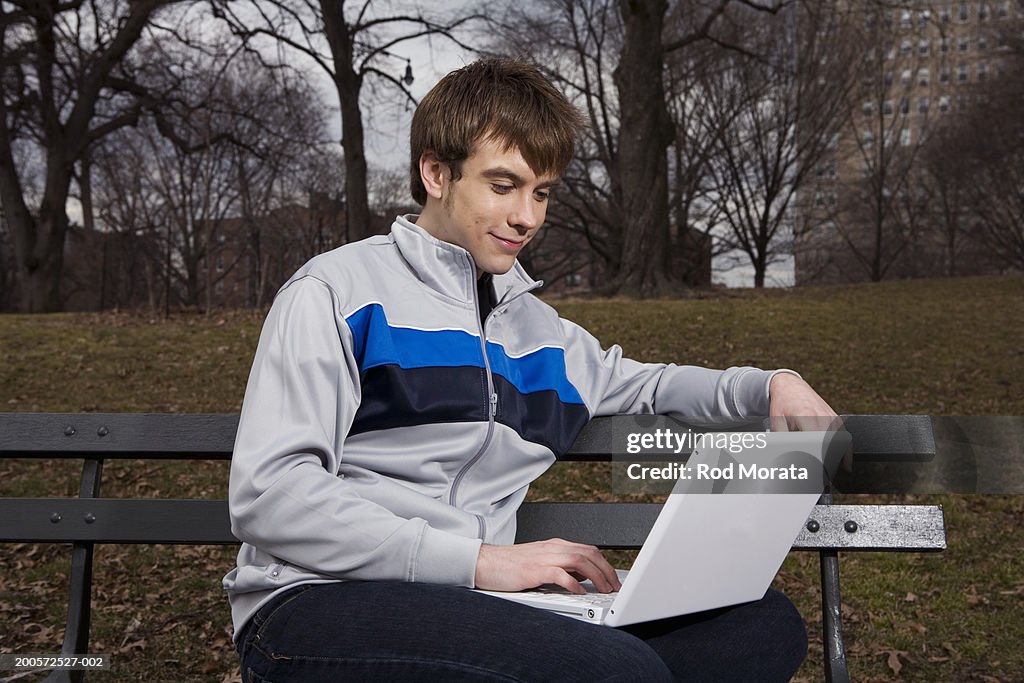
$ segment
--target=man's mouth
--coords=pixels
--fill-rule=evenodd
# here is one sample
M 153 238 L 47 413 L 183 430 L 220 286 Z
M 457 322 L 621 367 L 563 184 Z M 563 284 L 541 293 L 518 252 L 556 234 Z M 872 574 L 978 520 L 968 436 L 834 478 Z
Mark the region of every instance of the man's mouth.
M 490 234 L 501 247 L 509 251 L 517 251 L 521 249 L 524 244 L 524 240 L 516 240 L 499 237 L 499 236 L 492 233 Z

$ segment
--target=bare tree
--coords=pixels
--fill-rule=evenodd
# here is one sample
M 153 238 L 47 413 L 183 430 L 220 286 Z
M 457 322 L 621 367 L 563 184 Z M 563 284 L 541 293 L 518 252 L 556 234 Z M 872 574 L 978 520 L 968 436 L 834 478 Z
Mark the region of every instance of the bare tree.
M 467 49 L 456 33 L 466 24 L 474 19 L 476 15 L 446 16 L 435 10 L 428 13 L 418 4 L 385 3 L 384 9 L 370 0 L 354 3 L 332 0 L 250 0 L 243 4 L 219 0 L 212 0 L 216 12 L 225 19 L 237 34 L 259 46 L 260 37 L 271 40 L 288 52 L 304 55 L 330 79 L 337 93 L 340 108 L 346 184 L 345 205 L 347 230 L 350 239 L 357 240 L 371 234 L 372 219 L 367 191 L 368 169 L 365 151 L 364 124 L 360 99 L 364 83 L 371 77 L 395 86 L 400 97 L 413 101 L 405 78 L 396 77 L 392 70 L 381 65 L 382 61 L 394 57 L 393 51 L 407 41 L 426 36 L 439 36 Z
M 235 304 L 260 305 L 283 282 L 275 261 L 282 258 L 293 269 L 316 252 L 303 248 L 305 240 L 298 238 L 309 208 L 302 206 L 315 191 L 308 174 L 312 171 L 322 176 L 324 184 L 337 177 L 340 165 L 316 163 L 315 158 L 326 146 L 323 107 L 312 88 L 286 71 L 267 70 L 246 53 L 233 54 L 224 43 L 216 50 L 176 55 L 175 63 L 188 82 L 175 105 L 162 113 L 162 121 L 176 131 L 173 140 L 160 133 L 158 122 L 148 118 L 138 129 L 121 131 L 100 149 L 101 191 L 97 200 L 104 229 L 124 235 L 138 234 L 148 253 L 148 273 L 159 273 L 163 284 L 163 296 L 149 295 L 150 304 L 162 297 L 166 308 L 174 300 L 208 310 L 222 299 L 214 293 L 225 281 L 249 283 L 244 297 Z M 319 242 L 320 250 L 338 237 L 334 230 L 330 239 Z M 236 268 L 245 269 L 244 277 L 233 272 Z
M 6 0 L 0 6 L 0 154 L 0 198 L 13 239 L 16 264 L 15 307 L 28 312 L 57 310 L 60 305 L 60 280 L 65 236 L 69 222 L 66 208 L 76 164 L 82 162 L 91 146 L 115 130 L 135 124 L 144 108 L 153 107 L 157 93 L 143 91 L 134 80 L 133 53 L 140 40 L 158 30 L 166 33 L 170 27 L 156 28 L 155 19 L 167 17 L 167 9 L 183 0 L 84 0 L 77 2 Z M 38 171 L 40 184 L 32 188 L 28 177 Z
M 832 3 L 800 2 L 778 14 L 754 21 L 748 8 L 736 8 L 732 13 L 739 32 L 730 42 L 745 49 L 719 51 L 717 70 L 705 70 L 698 90 L 705 95 L 700 118 L 715 142 L 708 167 L 715 181 L 714 202 L 727 232 L 722 238 L 728 247 L 742 251 L 754 268 L 754 287 L 764 287 L 767 266 L 781 258 L 792 242 L 793 200 L 807 177 L 820 167 L 839 126 L 838 121 L 855 76 L 849 65 L 860 49 L 849 34 L 850 21 L 846 12 Z

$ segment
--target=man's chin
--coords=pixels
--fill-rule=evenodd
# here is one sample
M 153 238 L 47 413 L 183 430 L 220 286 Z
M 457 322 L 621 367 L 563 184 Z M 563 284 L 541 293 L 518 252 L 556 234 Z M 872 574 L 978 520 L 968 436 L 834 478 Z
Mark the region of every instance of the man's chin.
M 515 263 L 515 259 L 507 261 L 493 262 L 477 267 L 481 274 L 486 272 L 496 276 L 499 275 L 503 275 L 511 270 Z

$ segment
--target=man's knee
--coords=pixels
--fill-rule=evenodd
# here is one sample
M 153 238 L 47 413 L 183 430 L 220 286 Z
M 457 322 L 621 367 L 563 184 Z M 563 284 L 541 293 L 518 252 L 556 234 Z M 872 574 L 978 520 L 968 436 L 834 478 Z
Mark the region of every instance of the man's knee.
M 808 634 L 804 620 L 790 599 L 780 592 L 770 589 L 757 606 L 757 610 L 753 611 L 750 636 L 760 642 L 765 661 L 774 663 L 773 672 L 765 671 L 765 680 L 787 680 L 794 674 L 806 657 L 808 649 Z

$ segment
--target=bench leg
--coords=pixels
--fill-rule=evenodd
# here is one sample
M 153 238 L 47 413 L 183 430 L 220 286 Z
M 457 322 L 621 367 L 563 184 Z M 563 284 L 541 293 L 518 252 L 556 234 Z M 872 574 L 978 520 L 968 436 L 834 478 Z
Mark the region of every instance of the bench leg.
M 61 655 L 89 654 L 89 635 L 90 629 L 92 569 L 94 545 L 90 543 L 77 543 L 73 545 L 67 621 Z M 45 679 L 45 683 L 81 683 L 84 679 L 84 671 L 68 670 L 55 670 Z
M 90 654 L 89 641 L 91 610 L 91 593 L 94 543 L 74 543 L 72 551 L 68 611 L 64 639 L 61 650 L 62 655 Z M 80 482 L 79 498 L 94 498 L 99 496 L 103 465 L 103 459 L 90 459 L 85 461 Z M 45 679 L 45 683 L 81 683 L 85 677 L 85 672 L 80 670 L 55 670 Z
M 841 617 L 841 597 L 839 581 L 839 562 L 838 553 L 833 550 L 822 550 L 820 554 L 820 569 L 822 592 L 823 635 L 825 680 L 829 683 L 849 683 L 850 679 L 846 660 Z

